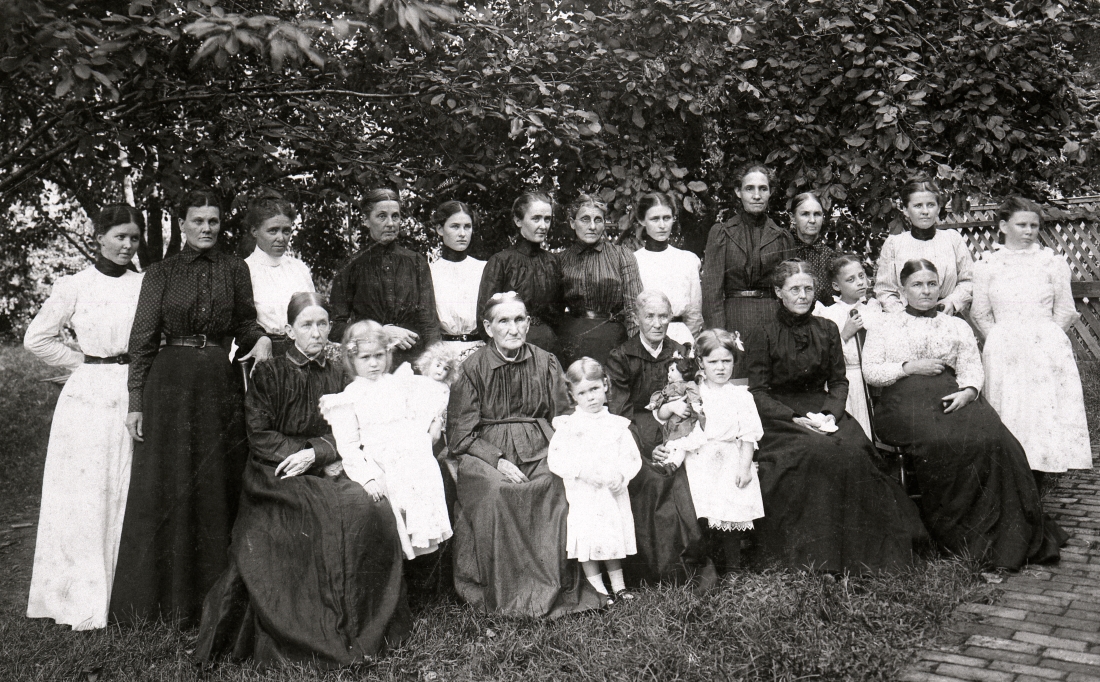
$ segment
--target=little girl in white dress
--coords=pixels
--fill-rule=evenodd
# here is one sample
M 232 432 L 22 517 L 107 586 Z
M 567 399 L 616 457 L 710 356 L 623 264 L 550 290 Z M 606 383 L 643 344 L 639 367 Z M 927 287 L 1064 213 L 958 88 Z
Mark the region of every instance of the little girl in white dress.
M 627 485 L 641 469 L 641 457 L 626 418 L 610 414 L 606 406 L 608 383 L 602 366 L 595 360 L 585 357 L 573 362 L 565 376 L 577 408 L 574 414 L 558 416 L 552 421 L 555 432 L 549 444 L 547 462 L 549 469 L 563 480 L 569 505 L 567 520 L 567 557 L 579 560 L 588 580 L 600 594 L 606 595 L 609 605 L 620 599 L 633 599 L 633 595 L 626 591 L 620 559 L 637 553 L 634 525 Z M 606 565 L 613 592 L 608 594 L 601 572 L 600 561 Z
M 332 427 L 345 472 L 376 500 L 388 497 L 395 517 L 404 552 L 408 559 L 435 551 L 452 533 L 448 515 L 441 472 L 433 453 L 433 443 L 441 437 L 442 415 L 449 394 L 445 385 L 426 377 L 411 375 L 397 376 L 386 373 L 392 358 L 388 337 L 380 325 L 371 320 L 352 324 L 345 333 L 343 343 L 345 361 L 355 379 L 342 393 L 321 396 L 320 411 Z
M 745 385 L 730 383 L 737 358 L 743 357 L 743 347 L 739 337 L 719 328 L 703 331 L 697 338 L 696 354 L 705 378 L 700 387 L 705 424 L 702 429 L 706 442 L 696 450 L 688 452 L 684 463 L 697 516 L 707 521 L 714 534 L 719 533 L 727 571 L 740 566 L 740 550 L 742 531 L 753 529 L 753 520 L 765 516 L 760 485 L 753 457 L 758 442 L 763 436 L 763 430 L 753 396 Z M 665 414 L 656 414 L 659 420 L 666 418 Z

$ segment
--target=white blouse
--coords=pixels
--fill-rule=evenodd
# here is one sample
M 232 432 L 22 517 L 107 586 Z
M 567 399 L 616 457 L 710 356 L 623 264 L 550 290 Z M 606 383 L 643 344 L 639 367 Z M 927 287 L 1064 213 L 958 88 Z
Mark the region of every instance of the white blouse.
M 249 267 L 258 322 L 268 333 L 282 335 L 286 333 L 287 319 L 287 308 L 291 298 L 297 292 L 315 292 L 309 267 L 299 259 L 287 255 L 277 258 L 272 257 L 257 247 L 245 260 Z
M 915 316 L 903 311 L 882 315 L 881 321 L 869 330 L 863 352 L 863 370 L 866 381 L 872 386 L 889 386 L 908 375 L 902 368 L 904 362 L 921 359 L 936 359 L 953 368 L 960 387 L 972 387 L 981 392 L 984 385 L 984 372 L 974 333 L 966 321 L 958 317 L 939 314 L 932 318 Z
M 127 352 L 130 333 L 137 306 L 143 275 L 128 271 L 118 278 L 110 277 L 91 267 L 73 275 L 61 278 L 55 282 L 50 296 L 28 327 L 24 339 L 24 346 L 37 357 L 51 366 L 75 369 L 83 363 L 85 354 L 97 357 L 113 357 Z M 75 333 L 80 350 L 74 350 L 62 341 L 62 330 L 70 325 Z
M 700 276 L 700 259 L 694 253 L 669 246 L 663 251 L 649 251 L 643 248 L 635 252 L 643 290 L 650 289 L 661 291 L 670 300 L 673 317 L 681 317 L 689 337 L 685 339 L 682 331 L 678 334 L 671 324 L 668 336 L 679 343 L 693 343 L 693 337 L 703 331 L 702 298 Z
M 440 258 L 429 265 L 434 286 L 437 311 L 442 333 L 450 335 L 472 334 L 477 328 L 477 298 L 482 275 L 486 262 L 469 257 L 458 262 Z
M 864 324 L 864 329 L 870 329 L 878 322 L 882 314 L 881 304 L 875 299 L 871 299 L 864 303 L 848 304 L 837 298 L 832 305 L 825 306 L 818 300 L 812 313 L 816 316 L 833 321 L 842 332 L 853 309 L 858 309 Z M 843 348 L 846 365 L 850 367 L 860 367 L 860 352 L 857 345 L 857 340 L 855 336 L 843 341 Z
M 901 296 L 900 272 L 909 260 L 924 259 L 933 263 L 939 272 L 939 300 L 950 300 L 958 314 L 964 311 L 972 300 L 972 284 L 973 258 L 962 236 L 955 229 L 938 229 L 932 240 L 918 240 L 908 231 L 888 237 L 882 247 L 877 267 L 874 293 L 886 312 L 895 312 L 904 309 L 905 304 Z

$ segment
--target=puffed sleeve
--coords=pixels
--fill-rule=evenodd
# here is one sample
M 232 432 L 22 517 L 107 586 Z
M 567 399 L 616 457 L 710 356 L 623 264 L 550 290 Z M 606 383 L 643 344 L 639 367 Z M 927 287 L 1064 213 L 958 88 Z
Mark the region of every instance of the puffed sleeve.
M 823 404 L 822 411 L 828 414 L 832 414 L 838 421 L 844 416 L 847 397 L 850 388 L 847 377 L 843 346 L 838 327 L 831 320 L 822 320 L 819 329 L 824 331 L 827 342 L 828 355 L 823 358 L 829 370 L 827 380 L 828 396 Z
M 434 290 L 434 285 L 428 261 L 425 257 L 417 254 L 417 277 L 420 290 L 417 315 L 424 348 L 442 339 Z
M 143 394 L 145 382 L 153 362 L 160 348 L 162 324 L 161 305 L 168 277 L 168 263 L 163 261 L 147 270 L 143 278 L 133 324 L 128 344 L 128 350 L 131 360 L 128 371 L 129 412 L 143 412 Z
M 951 322 L 953 327 L 955 352 L 956 356 L 954 366 L 958 383 L 961 388 L 971 387 L 980 392 L 984 385 L 984 370 L 974 334 L 971 328 L 962 318 L 948 318 Z
M 628 428 L 624 428 L 620 434 L 618 441 L 618 445 L 619 451 L 617 460 L 622 466 L 619 473 L 623 475 L 623 480 L 629 482 L 639 473 L 642 465 L 641 455 L 635 440 Z
M 791 421 L 796 417 L 800 416 L 788 407 L 770 396 L 771 366 L 770 344 L 768 335 L 762 329 L 754 329 L 747 332 L 745 344 L 746 348 L 745 369 L 749 383 L 749 388 L 754 398 L 759 413 L 772 419 Z
M 251 385 L 244 399 L 246 428 L 251 454 L 258 459 L 275 464 L 282 462 L 286 457 L 307 448 L 307 438 L 290 436 L 280 432 L 276 427 L 276 407 L 286 398 L 280 394 L 278 378 L 270 363 L 261 363 L 256 367 L 251 380 Z
M 581 471 L 581 465 L 574 448 L 569 447 L 570 443 L 576 447 L 578 440 L 575 434 L 569 430 L 570 415 L 561 415 L 554 418 L 552 424 L 555 431 L 554 435 L 550 440 L 547 451 L 547 466 L 550 471 L 564 480 L 569 480 L 579 478 Z
M 632 419 L 632 412 L 629 364 L 625 354 L 617 348 L 611 351 L 605 364 L 605 370 L 610 383 L 610 392 L 608 398 L 608 407 L 610 413 Z
M 995 323 L 995 319 L 990 302 L 989 293 L 993 265 L 989 260 L 983 259 L 975 264 L 973 272 L 973 297 L 970 315 L 973 322 L 984 338 L 988 336 Z
M 895 312 L 903 309 L 905 305 L 901 299 L 899 283 L 897 279 L 896 263 L 897 255 L 897 235 L 893 235 L 885 240 L 882 247 L 876 269 L 874 291 L 875 297 L 881 304 L 886 312 Z
M 723 291 L 726 265 L 725 260 L 725 250 L 724 227 L 722 223 L 712 226 L 705 249 L 701 286 L 702 296 L 703 313 L 705 324 L 708 328 L 726 328 L 725 309 Z
M 478 437 L 481 418 L 480 409 L 480 400 L 476 389 L 466 373 L 460 369 L 458 377 L 451 389 L 448 405 L 447 441 L 454 455 L 467 454 L 480 458 L 495 469 L 503 452 L 498 448 Z
M 889 354 L 892 326 L 896 323 L 888 316 L 884 316 L 881 324 L 877 324 L 868 331 L 863 349 L 862 366 L 865 380 L 872 386 L 889 386 L 907 375 L 903 369 L 904 359 L 900 361 L 896 358 Z
M 1054 293 L 1054 299 L 1052 315 L 1055 322 L 1067 333 L 1080 316 L 1076 309 L 1072 292 L 1071 281 L 1071 272 L 1068 264 L 1064 258 L 1058 254 L 1052 254 L 1050 269 L 1050 278 Z
M 322 415 L 332 427 L 334 439 L 341 458 L 344 470 L 350 479 L 362 485 L 370 481 L 381 479 L 382 473 L 376 462 L 364 451 L 361 445 L 359 427 L 353 404 L 349 396 L 342 394 L 323 395 L 320 400 L 320 410 Z
M 685 324 L 695 338 L 704 330 L 703 299 L 700 275 L 701 271 L 701 263 L 696 255 L 686 251 L 690 257 L 694 268 L 689 274 L 689 301 L 682 314 Z
M 956 230 L 946 230 L 951 236 L 953 250 L 956 263 L 957 277 L 957 284 L 953 291 L 943 299 L 950 301 L 956 310 L 956 315 L 963 313 L 970 306 L 973 296 L 974 261 L 970 251 L 961 235 Z
M 753 394 L 743 388 L 738 391 L 739 411 L 739 431 L 736 437 L 745 442 L 757 443 L 764 437 L 763 428 Z
M 233 325 L 233 334 L 237 344 L 242 353 L 247 353 L 266 332 L 258 322 L 250 272 L 248 265 L 243 260 L 235 259 L 233 264 L 234 298 Z
M 78 290 L 71 277 L 64 277 L 56 281 L 50 296 L 27 328 L 24 338 L 24 347 L 47 365 L 74 370 L 83 363 L 83 353 L 67 346 L 62 340 L 62 331 L 67 326 L 75 312 Z
M 632 336 L 638 332 L 637 320 L 634 314 L 634 308 L 636 300 L 642 289 L 638 264 L 635 255 L 627 249 L 619 247 L 622 261 L 621 266 L 621 274 L 623 297 L 623 316 L 628 338 Z

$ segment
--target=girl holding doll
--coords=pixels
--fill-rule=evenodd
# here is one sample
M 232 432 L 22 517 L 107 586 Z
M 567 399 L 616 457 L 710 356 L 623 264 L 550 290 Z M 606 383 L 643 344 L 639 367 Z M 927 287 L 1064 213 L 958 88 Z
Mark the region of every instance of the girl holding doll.
M 449 393 L 445 385 L 423 376 L 388 374 L 393 355 L 389 336 L 380 324 L 370 320 L 357 322 L 348 327 L 342 341 L 345 365 L 354 379 L 342 393 L 322 396 L 320 404 L 321 413 L 330 424 L 347 475 L 362 486 L 376 501 L 388 496 L 396 520 L 404 552 L 408 559 L 433 552 L 452 535 L 441 473 L 433 453 L 433 444 L 441 438 L 444 411 Z
M 868 326 L 873 325 L 883 311 L 880 303 L 875 299 L 865 300 L 870 286 L 863 264 L 859 257 L 851 254 L 843 254 L 832 260 L 828 269 L 828 278 L 836 295 L 833 304 L 826 306 L 819 301 L 813 311 L 814 315 L 830 320 L 836 324 L 840 332 L 849 387 L 844 410 L 857 421 L 868 437 L 873 437 L 868 396 L 861 365 L 862 347 Z
M 622 558 L 637 553 L 633 516 L 627 486 L 641 468 L 640 453 L 629 429 L 630 420 L 610 413 L 606 407 L 608 383 L 603 367 L 592 358 L 584 357 L 571 364 L 564 375 L 577 410 L 573 414 L 557 416 L 553 421 L 555 432 L 549 444 L 547 461 L 549 469 L 563 480 L 569 507 L 567 518 L 567 556 L 580 562 L 590 584 L 602 595 L 606 595 L 608 606 L 620 599 L 634 599 L 626 590 L 621 563 Z M 613 591 L 608 593 L 601 572 L 601 562 L 606 566 Z

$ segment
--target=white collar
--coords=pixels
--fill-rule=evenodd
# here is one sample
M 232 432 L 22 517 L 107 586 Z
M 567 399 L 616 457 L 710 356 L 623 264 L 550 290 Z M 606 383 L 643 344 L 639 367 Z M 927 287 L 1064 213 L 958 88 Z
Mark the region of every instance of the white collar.
M 655 359 L 659 356 L 663 348 L 663 341 L 655 348 L 649 345 L 644 336 L 639 331 L 639 340 L 645 350 L 651 354 Z
M 250 258 L 252 260 L 258 264 L 270 267 L 279 267 L 284 261 L 284 257 L 272 257 L 257 246 L 254 250 Z

